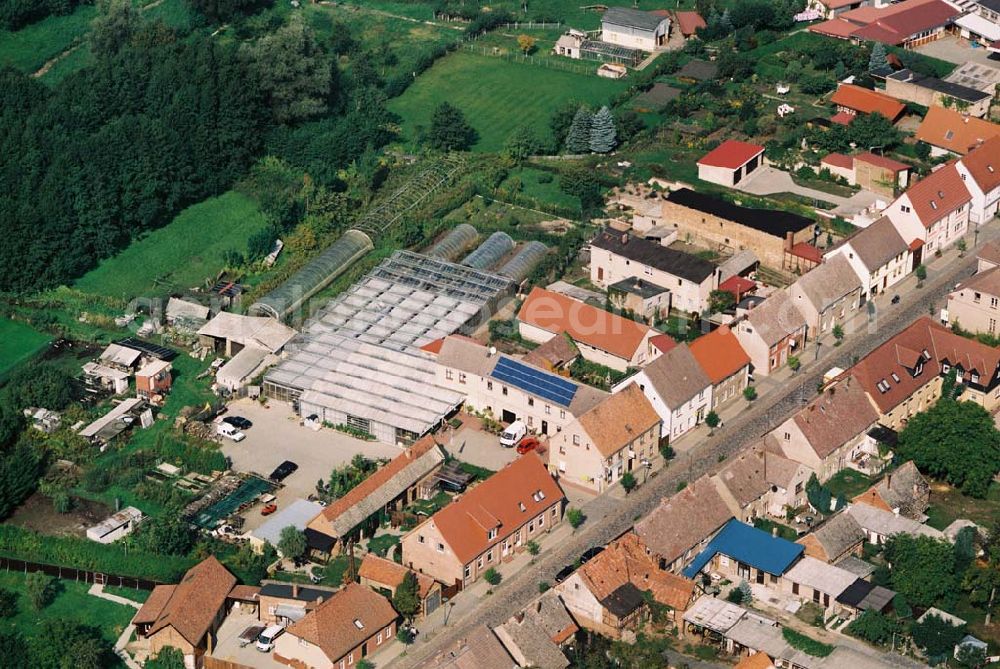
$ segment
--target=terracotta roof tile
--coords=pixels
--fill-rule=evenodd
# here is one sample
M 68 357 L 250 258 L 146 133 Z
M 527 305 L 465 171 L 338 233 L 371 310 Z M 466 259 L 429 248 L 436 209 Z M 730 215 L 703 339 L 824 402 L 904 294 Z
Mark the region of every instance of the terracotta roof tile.
M 905 163 L 882 156 L 877 155 L 869 152 L 864 152 L 853 157 L 853 161 L 865 163 L 896 172 L 900 172 L 909 170 L 911 166 Z
M 579 423 L 600 453 L 605 457 L 609 457 L 620 451 L 642 434 L 657 426 L 662 420 L 638 386 L 634 382 L 621 391 L 613 394 L 602 402 L 578 418 Z
M 727 140 L 698 160 L 696 164 L 731 169 L 736 169 L 742 166 L 763 152 L 766 147 L 736 140 Z
M 775 666 L 771 658 L 765 652 L 759 652 L 744 658 L 736 665 L 735 669 L 774 669 Z
M 697 11 L 677 11 L 675 14 L 678 26 L 682 34 L 686 36 L 694 35 L 699 28 L 708 27 L 703 17 Z
M 912 185 L 902 197 L 906 197 L 912 205 L 913 210 L 925 227 L 929 227 L 965 204 L 971 201 L 972 197 L 964 183 L 954 163 L 950 163 Z
M 1000 266 L 1000 242 L 996 241 L 990 241 L 981 248 L 976 257 L 981 260 L 994 265 Z
M 966 154 L 979 145 L 989 139 L 1000 136 L 1000 126 L 985 120 L 969 116 L 957 111 L 937 106 L 931 106 L 917 130 L 916 139 L 961 155 Z
M 905 105 L 897 99 L 882 93 L 851 84 L 842 84 L 829 100 L 834 104 L 854 110 L 859 113 L 879 113 L 891 121 L 895 121 L 905 110 Z
M 650 332 L 649 327 L 551 291 L 535 286 L 524 302 L 517 316 L 518 320 L 556 334 L 567 333 L 575 341 L 589 345 L 624 359 L 631 359 Z
M 597 600 L 605 599 L 625 584 L 631 584 L 641 591 L 651 591 L 655 600 L 681 613 L 686 610 L 693 596 L 695 585 L 693 581 L 660 569 L 654 559 L 650 557 L 641 538 L 634 534 L 627 534 L 608 545 L 606 549 L 581 567 L 578 572 Z
M 692 398 L 713 385 L 712 381 L 700 365 L 687 345 L 679 344 L 660 356 L 642 370 L 659 396 L 669 409 L 676 409 Z
M 357 646 L 394 622 L 399 616 L 386 598 L 366 587 L 355 583 L 350 583 L 317 606 L 302 619 L 287 628 L 287 633 L 319 646 L 331 663 L 335 663 Z
M 845 126 L 850 124 L 856 117 L 856 115 L 851 113 L 842 111 L 835 114 L 832 117 L 831 115 L 830 122 Z
M 157 585 L 132 620 L 133 624 L 142 624 L 155 622 L 171 597 L 176 586 L 174 585 Z
M 809 26 L 808 31 L 837 38 L 845 39 L 851 36 L 858 29 L 858 25 L 845 20 L 841 18 L 835 18 Z
M 359 577 L 365 579 L 394 588 L 401 584 L 407 573 L 413 573 L 417 580 L 419 597 L 424 598 L 434 586 L 434 580 L 429 576 L 415 572 L 400 564 L 378 556 L 372 553 L 368 553 L 364 557 L 358 570 Z
M 1000 185 L 1000 135 L 988 139 L 981 145 L 959 160 L 969 172 L 979 187 L 984 193 L 988 193 Z
M 943 0 L 906 0 L 888 7 L 878 9 L 865 7 L 847 12 L 841 16 L 850 21 L 863 22 L 872 21 L 852 34 L 857 39 L 878 41 L 891 45 L 898 45 L 917 34 L 949 24 L 952 20 L 963 12 Z M 875 12 L 861 12 L 862 9 L 875 9 Z
M 853 169 L 853 158 L 847 155 L 839 153 L 830 153 L 821 159 L 821 164 L 827 164 L 836 167 L 846 169 Z
M 651 345 L 658 349 L 661 353 L 665 353 L 671 350 L 677 346 L 677 341 L 665 334 L 655 335 L 650 339 Z
M 174 588 L 150 629 L 151 635 L 169 626 L 173 628 L 192 645 L 198 646 L 205 635 L 209 630 L 218 612 L 225 607 L 226 598 L 236 583 L 236 579 L 214 556 L 210 556 L 187 571 L 181 581 Z
M 433 523 L 458 559 L 465 564 L 506 538 L 527 521 L 566 497 L 536 453 L 530 452 L 520 457 L 434 514 L 427 522 Z M 495 519 L 498 532 L 493 540 L 488 540 L 488 529 L 483 526 L 485 519 Z M 524 506 L 524 511 L 520 510 L 519 504 Z
M 698 363 L 714 384 L 718 384 L 732 376 L 750 364 L 750 358 L 728 326 L 723 325 L 711 332 L 699 337 L 688 345 Z

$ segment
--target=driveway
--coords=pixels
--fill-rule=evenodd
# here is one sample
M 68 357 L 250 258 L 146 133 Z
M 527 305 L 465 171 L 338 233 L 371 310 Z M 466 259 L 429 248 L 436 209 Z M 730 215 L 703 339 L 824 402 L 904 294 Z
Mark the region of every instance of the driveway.
M 988 65 L 1000 69 L 1000 62 L 991 58 L 991 53 L 983 48 L 970 48 L 968 41 L 952 36 L 947 36 L 916 48 L 915 51 L 922 54 L 960 65 L 971 62 Z
M 737 185 L 736 189 L 755 195 L 767 195 L 781 193 L 793 193 L 808 198 L 822 201 L 837 205 L 847 202 L 846 198 L 796 184 L 788 173 L 769 166 L 765 166 L 756 170 L 744 181 Z
M 517 456 L 516 449 L 501 447 L 497 436 L 468 425 L 464 426 L 453 432 L 445 432 L 439 435 L 447 452 L 458 460 L 493 471 L 497 471 L 514 460 Z
M 234 611 L 226 617 L 217 634 L 217 642 L 211 656 L 217 659 L 249 667 L 254 667 L 260 669 L 288 669 L 287 666 L 274 660 L 272 654 L 258 651 L 252 643 L 240 648 L 239 635 L 248 627 L 261 624 L 256 614 L 250 614 L 239 611 Z
M 234 471 L 255 472 L 266 477 L 279 464 L 287 459 L 299 465 L 297 470 L 283 481 L 283 486 L 277 493 L 279 508 L 315 492 L 318 479 L 328 479 L 332 470 L 346 464 L 358 453 L 370 459 L 393 458 L 401 452 L 398 447 L 378 442 L 360 440 L 328 428 L 316 431 L 302 426 L 298 417 L 288 404 L 272 400 L 266 407 L 255 401 L 244 399 L 230 403 L 228 414 L 241 416 L 251 420 L 254 426 L 245 431 L 246 437 L 241 443 L 223 439 L 222 452 L 231 459 Z M 247 515 L 247 529 L 252 529 L 263 520 L 257 513 Z

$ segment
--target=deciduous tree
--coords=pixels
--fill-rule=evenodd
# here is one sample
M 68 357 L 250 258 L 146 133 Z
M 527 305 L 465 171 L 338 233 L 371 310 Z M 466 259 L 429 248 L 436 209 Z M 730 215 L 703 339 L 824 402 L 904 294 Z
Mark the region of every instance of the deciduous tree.
M 277 548 L 285 558 L 294 559 L 302 557 L 305 553 L 307 549 L 307 542 L 304 533 L 294 526 L 290 525 L 281 530 Z
M 406 618 L 408 622 L 412 622 L 413 619 L 420 610 L 419 587 L 417 579 L 413 572 L 407 571 L 402 581 L 397 587 L 393 596 L 393 604 L 396 610 Z

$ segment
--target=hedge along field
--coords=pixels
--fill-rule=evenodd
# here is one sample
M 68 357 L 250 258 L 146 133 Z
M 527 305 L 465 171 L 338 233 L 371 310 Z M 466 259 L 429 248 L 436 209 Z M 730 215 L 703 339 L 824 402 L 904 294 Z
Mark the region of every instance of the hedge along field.
M 48 336 L 35 330 L 25 323 L 4 318 L 0 318 L 0 342 L 4 342 L 0 349 L 0 379 L 19 364 L 33 355 L 51 340 Z
M 549 136 L 548 122 L 552 113 L 564 102 L 573 100 L 598 106 L 609 102 L 613 95 L 627 87 L 626 80 L 618 81 L 502 59 L 459 51 L 440 60 L 410 86 L 404 94 L 389 103 L 390 110 L 400 115 L 405 139 L 414 141 L 418 126 L 426 128 L 436 107 L 445 100 L 460 109 L 479 134 L 479 139 L 473 150 L 485 152 L 498 152 L 514 129 L 523 125 L 533 128 L 542 140 Z
M 97 9 L 92 5 L 82 5 L 71 14 L 63 16 L 52 16 L 14 32 L 0 29 L 0 66 L 10 66 L 27 73 L 33 73 L 40 69 L 47 61 L 63 52 L 85 36 L 90 31 L 90 23 L 97 13 Z
M 192 287 L 217 274 L 224 266 L 223 253 L 231 248 L 244 253 L 249 236 L 266 227 L 266 220 L 253 200 L 237 192 L 231 191 L 186 208 L 169 224 L 154 231 L 134 242 L 119 254 L 101 262 L 99 266 L 78 279 L 74 287 L 85 292 L 128 299 L 138 296 L 163 296 L 176 289 Z

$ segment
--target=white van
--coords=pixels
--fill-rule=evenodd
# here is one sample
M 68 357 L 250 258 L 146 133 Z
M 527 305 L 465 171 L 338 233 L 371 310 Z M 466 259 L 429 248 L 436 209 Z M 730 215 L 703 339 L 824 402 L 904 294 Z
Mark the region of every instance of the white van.
M 501 435 L 499 440 L 502 447 L 509 448 L 516 446 L 527 434 L 527 425 L 523 422 L 519 420 L 512 423 Z
M 274 647 L 274 641 L 284 631 L 284 627 L 280 625 L 273 625 L 266 628 L 258 637 L 255 645 L 258 651 L 265 652 L 271 651 Z
M 236 442 L 242 441 L 245 437 L 245 434 L 231 424 L 225 421 L 217 423 L 217 431 L 219 435 L 226 437 Z

